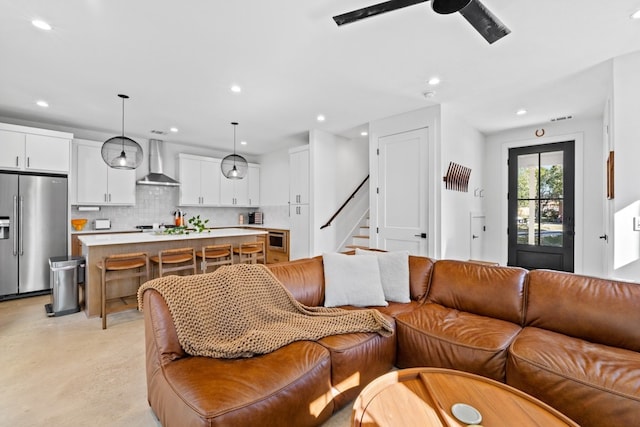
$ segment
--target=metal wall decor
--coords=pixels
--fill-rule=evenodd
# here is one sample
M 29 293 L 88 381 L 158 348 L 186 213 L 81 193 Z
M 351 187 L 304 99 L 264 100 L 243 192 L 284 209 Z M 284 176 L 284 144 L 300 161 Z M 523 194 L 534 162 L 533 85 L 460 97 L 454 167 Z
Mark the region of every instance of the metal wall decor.
M 468 188 L 469 180 L 471 172 L 471 168 L 466 167 L 450 161 L 446 175 L 442 178 L 445 183 L 445 189 L 454 190 L 452 191 L 468 192 Z

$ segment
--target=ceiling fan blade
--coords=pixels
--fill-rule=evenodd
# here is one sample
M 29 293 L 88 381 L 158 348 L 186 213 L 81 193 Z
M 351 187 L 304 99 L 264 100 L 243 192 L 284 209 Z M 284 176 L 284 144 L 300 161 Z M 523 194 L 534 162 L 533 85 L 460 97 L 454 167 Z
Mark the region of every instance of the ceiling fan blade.
M 491 44 L 512 32 L 494 15 L 478 0 L 472 0 L 467 6 L 460 10 L 460 12 L 467 21 Z
M 429 0 L 391 0 L 385 2 L 339 15 L 332 17 L 338 26 L 350 23 L 366 18 L 402 8 L 416 4 L 425 2 Z

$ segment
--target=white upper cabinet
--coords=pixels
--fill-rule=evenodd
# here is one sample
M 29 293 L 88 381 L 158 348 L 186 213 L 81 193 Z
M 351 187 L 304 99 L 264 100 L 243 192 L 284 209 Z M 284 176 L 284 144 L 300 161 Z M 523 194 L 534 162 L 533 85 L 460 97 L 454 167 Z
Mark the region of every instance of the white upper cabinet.
M 309 150 L 308 146 L 300 148 L 292 149 L 289 151 L 290 167 L 290 204 L 308 204 L 310 199 L 309 194 L 309 169 L 310 163 Z
M 248 206 L 258 207 L 260 203 L 260 166 L 256 164 L 249 164 L 248 173 L 247 179 L 249 188 L 248 189 Z
M 135 205 L 136 199 L 136 186 L 135 182 L 136 174 L 135 170 L 129 170 L 115 169 L 108 167 L 102 158 L 100 143 L 91 141 L 90 145 L 82 143 L 74 144 L 76 152 L 74 157 L 75 169 L 76 197 L 75 204 L 104 205 Z
M 206 157 L 183 154 L 178 154 L 178 169 L 180 185 L 180 193 L 179 206 L 218 206 L 220 202 L 220 160 Z
M 13 130 L 0 129 L 0 145 L 4 151 L 0 159 L 0 168 L 8 170 L 62 173 L 67 174 L 69 170 L 70 144 L 71 134 L 10 125 L 0 124 L 0 128 L 8 128 Z
M 222 206 L 236 206 L 240 207 L 255 206 L 259 206 L 259 179 L 260 167 L 256 164 L 249 164 L 247 174 L 243 179 L 229 179 L 224 176 L 221 171 L 219 172 L 220 180 L 220 197 Z

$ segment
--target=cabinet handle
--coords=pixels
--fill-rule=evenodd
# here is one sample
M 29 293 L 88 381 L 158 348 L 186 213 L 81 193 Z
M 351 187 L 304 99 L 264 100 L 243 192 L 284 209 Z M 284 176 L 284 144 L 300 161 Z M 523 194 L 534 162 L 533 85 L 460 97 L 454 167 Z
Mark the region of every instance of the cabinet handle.
M 104 201 L 107 202 L 108 200 L 107 199 L 107 195 L 108 194 L 104 193 Z
M 30 157 L 27 157 L 27 167 L 30 167 Z
M 16 167 L 19 167 L 19 156 L 16 156 Z

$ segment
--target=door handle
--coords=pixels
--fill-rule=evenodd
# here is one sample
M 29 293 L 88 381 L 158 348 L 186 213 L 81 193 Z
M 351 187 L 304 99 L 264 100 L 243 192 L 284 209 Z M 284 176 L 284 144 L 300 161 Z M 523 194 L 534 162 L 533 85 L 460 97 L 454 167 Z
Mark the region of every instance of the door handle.
M 22 196 L 20 196 L 19 199 L 19 235 L 20 233 L 19 240 L 19 254 L 21 257 L 24 253 L 23 248 L 23 227 L 24 229 L 23 222 L 23 208 L 24 200 Z
M 13 255 L 17 257 L 19 249 L 18 246 L 18 236 L 17 227 L 16 227 L 19 214 L 18 205 L 18 196 L 14 194 L 13 199 L 14 206 L 13 227 Z
M 422 234 L 417 234 L 413 236 L 418 237 L 425 239 L 427 238 L 427 233 L 420 233 Z
M 606 234 L 599 236 L 599 239 L 602 239 L 606 241 L 604 242 L 608 242 L 608 235 Z
M 472 239 L 476 239 L 480 237 L 477 235 L 473 235 L 472 233 Z

